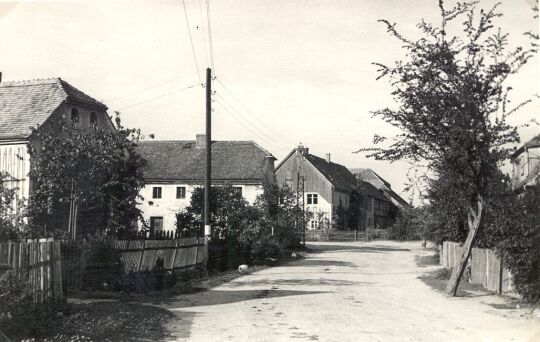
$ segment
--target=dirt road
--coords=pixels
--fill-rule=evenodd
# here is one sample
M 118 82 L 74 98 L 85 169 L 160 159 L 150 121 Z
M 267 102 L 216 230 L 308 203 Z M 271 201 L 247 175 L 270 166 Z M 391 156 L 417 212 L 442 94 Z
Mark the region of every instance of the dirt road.
M 166 306 L 178 319 L 168 327 L 174 336 L 171 340 L 186 341 L 412 341 L 540 341 L 540 319 L 532 318 L 530 308 L 517 309 L 515 302 L 495 295 L 475 292 L 465 297 L 449 299 L 417 278 L 439 267 L 421 263 L 431 252 L 422 250 L 419 243 L 376 242 L 354 243 L 341 242 L 309 244 L 316 252 L 288 265 L 270 268 L 241 277 L 205 292 L 179 296 Z

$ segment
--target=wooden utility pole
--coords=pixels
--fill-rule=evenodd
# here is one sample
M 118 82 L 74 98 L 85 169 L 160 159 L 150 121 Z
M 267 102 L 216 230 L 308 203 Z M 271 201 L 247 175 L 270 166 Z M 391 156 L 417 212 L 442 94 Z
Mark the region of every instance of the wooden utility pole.
M 208 257 L 208 253 L 209 241 L 211 236 L 210 215 L 209 205 L 211 185 L 211 110 L 212 112 L 211 103 L 211 97 L 212 93 L 211 86 L 212 79 L 211 78 L 211 69 L 207 67 L 206 74 L 206 144 L 206 162 L 205 183 L 204 206 L 204 228 L 206 256 Z

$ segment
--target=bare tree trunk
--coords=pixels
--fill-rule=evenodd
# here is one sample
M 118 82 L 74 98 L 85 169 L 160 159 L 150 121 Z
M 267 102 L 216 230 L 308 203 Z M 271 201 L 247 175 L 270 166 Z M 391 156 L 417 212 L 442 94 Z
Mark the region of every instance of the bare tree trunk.
M 456 296 L 457 290 L 462 276 L 466 267 L 467 261 L 471 254 L 472 246 L 476 238 L 480 225 L 483 209 L 484 200 L 479 194 L 476 212 L 470 205 L 469 209 L 468 220 L 469 232 L 463 248 L 463 253 L 459 262 L 453 270 L 451 277 L 447 285 L 446 291 L 449 296 Z

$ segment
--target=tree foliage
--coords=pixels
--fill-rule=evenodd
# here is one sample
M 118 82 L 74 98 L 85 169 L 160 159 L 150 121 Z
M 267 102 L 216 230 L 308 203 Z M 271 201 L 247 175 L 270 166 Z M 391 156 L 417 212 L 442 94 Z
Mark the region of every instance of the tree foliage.
M 244 198 L 241 193 L 231 186 L 212 186 L 210 194 L 210 224 L 212 228 L 211 240 L 213 244 L 226 243 L 231 255 L 236 255 L 236 259 L 247 262 L 263 261 L 269 257 L 275 257 L 287 249 L 299 245 L 301 231 L 296 223 L 297 215 L 300 209 L 296 207 L 295 197 L 290 190 L 280 188 L 274 184 L 264 184 L 264 192 L 258 196 L 254 204 L 250 205 Z M 202 232 L 202 218 L 204 207 L 204 188 L 194 188 L 189 206 L 177 214 L 177 228 L 183 236 L 200 236 Z
M 98 230 L 107 231 L 118 231 L 130 229 L 134 221 L 141 215 L 136 206 L 140 190 L 144 184 L 141 171 L 144 161 L 136 151 L 136 144 L 139 138 L 139 130 L 123 128 L 117 113 L 115 130 L 105 130 L 97 127 L 81 128 L 64 120 L 60 122 L 60 132 L 40 127 L 33 129 L 32 161 L 30 173 L 32 188 L 29 204 L 29 213 L 34 231 L 48 234 L 52 233 L 65 234 L 70 202 L 73 198 L 78 207 L 80 233 L 92 233 Z
M 509 35 L 494 29 L 494 21 L 501 16 L 497 5 L 486 11 L 476 9 L 477 2 L 459 2 L 449 9 L 439 0 L 441 25 L 434 25 L 423 20 L 417 25 L 421 32 L 421 38 L 414 40 L 405 37 L 388 20 L 382 20 L 390 34 L 402 44 L 406 57 L 392 65 L 377 64 L 380 78 L 387 78 L 393 87 L 392 95 L 398 107 L 378 110 L 372 113 L 402 131 L 390 140 L 381 136 L 376 136 L 373 143 L 387 146 L 360 150 L 369 152 L 368 156 L 378 159 L 393 161 L 402 159 L 425 163 L 434 176 L 431 193 L 434 204 L 432 208 L 442 208 L 452 200 L 449 213 L 453 218 L 455 234 L 461 239 L 466 231 L 469 241 L 464 258 L 468 258 L 471 244 L 476 240 L 476 235 L 482 222 L 484 208 L 488 208 L 498 186 L 493 187 L 502 178 L 499 166 L 509 155 L 511 146 L 520 141 L 516 128 L 508 123 L 508 117 L 528 102 L 523 102 L 512 108 L 508 108 L 510 87 L 506 85 L 509 76 L 518 72 L 535 53 L 535 46 L 509 48 Z M 463 259 L 450 282 L 454 294 L 465 264 Z M 466 221 L 468 229 L 461 229 Z
M 22 236 L 25 232 L 27 227 L 23 220 L 24 215 L 22 199 L 17 198 L 16 193 L 17 189 L 12 187 L 10 184 L 11 177 L 9 174 L 0 172 L 0 242 L 4 242 L 8 240 L 16 240 Z

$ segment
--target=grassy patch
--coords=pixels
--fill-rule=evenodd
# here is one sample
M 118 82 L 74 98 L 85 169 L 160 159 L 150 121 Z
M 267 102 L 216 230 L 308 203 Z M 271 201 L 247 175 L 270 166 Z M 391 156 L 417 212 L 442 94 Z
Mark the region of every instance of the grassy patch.
M 449 280 L 451 276 L 452 270 L 443 268 L 427 273 L 419 277 L 422 281 L 433 289 L 438 292 L 445 293 L 446 287 Z M 467 278 L 465 274 L 462 279 L 458 288 L 457 297 L 467 297 L 476 296 L 482 294 L 488 293 L 488 291 L 478 284 L 472 284 L 465 280 L 463 280 Z

